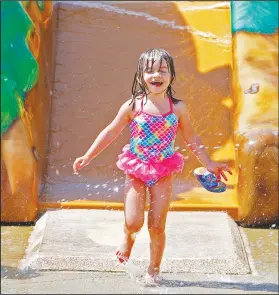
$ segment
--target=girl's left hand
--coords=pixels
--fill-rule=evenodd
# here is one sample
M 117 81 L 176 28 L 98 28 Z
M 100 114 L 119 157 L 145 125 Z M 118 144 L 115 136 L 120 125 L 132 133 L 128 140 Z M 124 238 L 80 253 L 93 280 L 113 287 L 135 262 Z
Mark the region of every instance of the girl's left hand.
M 215 174 L 218 182 L 221 181 L 221 176 L 223 177 L 226 182 L 228 180 L 224 172 L 225 171 L 232 175 L 232 173 L 230 169 L 229 169 L 227 164 L 220 163 L 212 161 L 211 161 L 207 167 L 207 170 L 210 172 Z

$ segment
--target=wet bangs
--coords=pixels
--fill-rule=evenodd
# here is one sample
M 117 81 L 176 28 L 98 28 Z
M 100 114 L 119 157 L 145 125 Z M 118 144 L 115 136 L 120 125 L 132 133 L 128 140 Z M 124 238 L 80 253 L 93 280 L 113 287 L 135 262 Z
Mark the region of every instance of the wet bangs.
M 146 52 L 143 61 L 143 67 L 142 67 L 144 71 L 149 70 L 153 70 L 153 66 L 156 61 L 159 60 L 160 64 L 160 68 L 164 59 L 166 63 L 168 68 L 168 71 L 171 72 L 170 59 L 167 54 L 164 54 L 164 52 L 160 50 L 161 51 L 154 49 L 156 50 L 151 50 Z

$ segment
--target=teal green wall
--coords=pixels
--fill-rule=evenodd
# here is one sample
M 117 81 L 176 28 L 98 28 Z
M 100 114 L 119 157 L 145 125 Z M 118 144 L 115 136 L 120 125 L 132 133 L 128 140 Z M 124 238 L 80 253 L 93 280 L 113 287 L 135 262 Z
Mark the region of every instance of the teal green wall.
M 252 33 L 270 34 L 274 34 L 278 28 L 278 1 L 231 1 L 231 8 L 232 30 L 233 33 L 240 31 L 246 31 Z
M 1 1 L 1 136 L 6 132 L 11 125 L 20 115 L 20 106 L 24 102 L 26 95 L 34 86 L 37 83 L 39 71 L 38 65 L 28 46 L 27 42 L 29 34 L 35 29 L 32 21 L 19 1 Z

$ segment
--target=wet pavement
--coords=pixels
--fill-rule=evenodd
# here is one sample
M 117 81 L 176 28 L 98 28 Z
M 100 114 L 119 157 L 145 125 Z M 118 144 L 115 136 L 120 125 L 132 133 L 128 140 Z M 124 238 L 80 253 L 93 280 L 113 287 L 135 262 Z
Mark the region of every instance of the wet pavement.
M 30 267 L 37 270 L 104 271 L 112 272 L 119 270 L 115 252 L 123 237 L 124 212 L 117 210 L 112 211 L 108 210 L 64 209 L 62 210 L 48 211 L 38 220 L 29 240 L 29 245 L 26 251 L 26 255 L 20 264 L 21 270 Z M 169 212 L 166 227 L 166 246 L 160 270 L 165 273 L 182 273 L 233 274 L 244 274 L 253 273 L 253 269 L 249 260 L 249 249 L 245 238 L 232 218 L 224 212 Z M 138 234 L 129 260 L 140 270 L 148 268 L 149 258 L 149 234 L 147 228 L 147 212 L 145 212 L 145 224 Z
M 142 277 L 138 276 L 136 280 L 132 275 L 135 275 L 134 268 L 128 268 L 126 273 L 122 271 L 118 272 L 74 271 L 19 271 L 16 267 L 23 256 L 28 243 L 27 240 L 33 228 L 34 227 L 1 226 L 1 294 L 8 294 L 113 294 L 119 293 L 124 294 L 172 294 L 274 294 L 278 293 L 278 228 L 259 229 L 255 228 L 241 228 L 246 235 L 249 246 L 251 256 L 253 261 L 254 273 L 250 275 L 232 275 L 185 273 L 163 273 L 165 280 L 161 286 L 155 287 L 146 286 Z
M 276 283 L 274 278 L 269 278 L 258 276 L 249 277 L 245 276 L 238 277 L 228 276 L 181 274 L 169 274 L 165 275 L 166 280 L 161 286 L 155 287 L 149 287 L 140 282 L 137 282 L 131 279 L 126 275 L 118 273 L 96 272 L 43 272 L 24 277 L 17 277 L 2 280 L 2 287 L 1 285 L 2 294 L 97 294 L 270 294 L 278 292 L 278 280 Z

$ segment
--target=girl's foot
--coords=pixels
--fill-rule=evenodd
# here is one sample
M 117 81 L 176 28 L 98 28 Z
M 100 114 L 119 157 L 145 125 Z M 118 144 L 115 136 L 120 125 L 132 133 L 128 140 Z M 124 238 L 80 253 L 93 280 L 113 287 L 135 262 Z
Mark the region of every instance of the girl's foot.
M 128 262 L 131 252 L 134 243 L 134 239 L 126 237 L 120 247 L 117 249 L 116 254 L 116 255 L 118 259 L 121 264 L 124 263 L 124 264 Z
M 145 280 L 146 285 L 151 286 L 155 286 L 160 284 L 163 283 L 163 278 L 157 273 L 152 274 L 146 273 Z
M 118 259 L 121 264 L 126 264 L 128 262 L 129 258 L 129 257 L 124 256 L 119 250 L 118 252 L 117 250 L 116 255 Z

